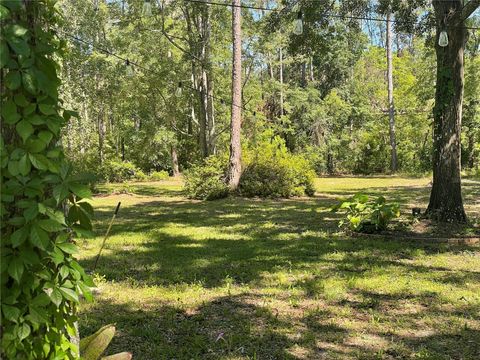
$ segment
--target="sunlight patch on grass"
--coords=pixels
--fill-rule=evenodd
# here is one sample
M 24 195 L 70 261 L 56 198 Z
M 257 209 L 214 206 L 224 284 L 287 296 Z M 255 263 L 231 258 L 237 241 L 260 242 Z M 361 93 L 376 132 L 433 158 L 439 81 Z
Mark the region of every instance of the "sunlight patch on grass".
M 413 179 L 394 177 L 352 178 L 318 178 L 316 197 L 285 200 L 272 200 L 229 198 L 213 202 L 190 201 L 181 195 L 181 181 L 132 184 L 132 193 L 94 197 L 93 204 L 98 214 L 95 223 L 97 237 L 80 241 L 82 265 L 90 271 L 117 202 L 122 200 L 122 206 L 97 267 L 100 292 L 93 304 L 82 304 L 80 325 L 82 333 L 89 333 L 107 323 L 116 323 L 118 334 L 111 345 L 110 352 L 130 350 L 138 360 L 163 359 L 343 359 L 422 358 L 475 360 L 480 348 L 480 246 L 423 245 L 412 242 L 347 237 L 337 229 L 338 217 L 327 211 L 336 198 L 349 196 L 359 190 L 401 199 L 403 203 L 418 202 L 425 206 L 429 179 Z M 471 199 L 478 189 L 471 185 L 466 190 L 466 199 Z M 110 184 L 112 190 L 123 185 Z

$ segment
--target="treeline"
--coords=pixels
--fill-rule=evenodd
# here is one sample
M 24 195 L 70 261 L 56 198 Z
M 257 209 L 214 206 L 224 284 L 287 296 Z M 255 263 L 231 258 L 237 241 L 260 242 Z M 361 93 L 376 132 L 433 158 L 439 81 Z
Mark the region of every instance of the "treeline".
M 78 116 L 69 123 L 62 140 L 69 157 L 81 171 L 90 171 L 107 180 L 111 169 L 126 163 L 147 173 L 164 170 L 176 175 L 209 155 L 228 152 L 231 103 L 231 8 L 185 1 L 160 4 L 151 2 L 151 16 L 143 0 L 115 1 L 64 0 L 60 4 L 65 15 L 62 31 L 68 40 L 62 70 L 64 99 L 70 108 L 76 109 Z M 306 27 L 301 37 L 292 33 L 292 20 L 297 13 L 291 8 L 289 13 L 242 9 L 242 147 L 253 150 L 266 133 L 280 137 L 291 152 L 301 154 L 309 160 L 317 173 L 390 173 L 392 148 L 390 137 L 385 22 L 327 17 Z M 393 88 L 396 154 L 398 171 L 416 173 L 432 170 L 433 109 L 435 92 L 436 62 L 432 33 L 427 32 L 422 36 L 393 32 Z M 480 83 L 479 33 L 472 31 L 465 52 L 465 86 L 463 116 L 462 163 L 463 168 L 478 168 L 480 147 Z

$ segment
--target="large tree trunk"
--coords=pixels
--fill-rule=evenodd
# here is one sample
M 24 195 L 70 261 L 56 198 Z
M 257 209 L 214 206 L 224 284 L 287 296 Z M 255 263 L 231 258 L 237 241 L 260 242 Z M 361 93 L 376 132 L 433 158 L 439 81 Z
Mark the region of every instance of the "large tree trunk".
M 389 131 L 391 151 L 391 170 L 394 174 L 397 170 L 397 155 L 396 142 L 394 106 L 393 91 L 393 73 L 392 50 L 392 29 L 391 14 L 389 11 L 387 14 L 387 20 L 386 27 L 387 25 L 386 41 L 387 63 L 388 92 L 389 125 Z
M 231 118 L 230 149 L 230 154 L 228 176 L 228 184 L 231 190 L 235 190 L 238 186 L 241 174 L 241 144 L 240 140 L 241 126 L 241 89 L 242 85 L 241 78 L 241 15 L 240 0 L 232 0 L 232 32 L 233 48 L 232 71 L 232 95 Z
M 471 0 L 469 5 L 463 6 L 463 2 L 459 0 L 446 2 L 433 0 L 437 25 L 436 53 L 437 57 L 437 73 L 434 116 L 433 143 L 434 147 L 433 160 L 433 183 L 427 213 L 431 218 L 444 222 L 466 222 L 467 218 L 464 210 L 461 189 L 461 129 L 464 76 L 464 48 L 466 40 L 466 30 L 464 26 L 464 21 L 478 5 L 479 0 Z M 442 47 L 438 45 L 439 33 L 446 28 L 448 35 L 448 46 Z

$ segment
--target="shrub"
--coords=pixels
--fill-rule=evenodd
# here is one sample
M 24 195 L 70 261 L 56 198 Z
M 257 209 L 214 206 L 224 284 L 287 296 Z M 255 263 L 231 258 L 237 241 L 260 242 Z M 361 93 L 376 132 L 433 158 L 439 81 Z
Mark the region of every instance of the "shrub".
M 157 181 L 166 180 L 169 178 L 169 174 L 167 171 L 163 170 L 161 171 L 155 171 L 150 174 L 150 179 L 154 181 Z
M 150 178 L 141 170 L 137 170 L 135 173 L 135 179 L 139 181 L 146 181 Z
M 344 201 L 342 201 L 331 209 L 334 213 L 342 209 L 345 213 L 345 218 L 339 222 L 339 226 L 346 226 L 351 230 L 358 232 L 371 233 L 386 230 L 391 220 L 400 216 L 399 205 L 398 203 L 387 204 L 385 198 L 381 196 L 374 200 L 370 200 L 368 196 L 363 194 L 357 194 L 352 197 Z
M 250 197 L 256 196 L 265 197 L 283 197 L 300 196 L 304 195 L 313 196 L 315 191 L 313 181 L 315 174 L 310 164 L 303 156 L 291 154 L 287 149 L 283 140 L 279 137 L 275 137 L 270 141 L 264 141 L 254 150 L 256 155 L 252 159 L 250 163 L 245 169 L 240 180 L 239 191 L 240 195 Z
M 200 163 L 185 171 L 185 191 L 188 197 L 193 199 L 208 200 L 212 200 L 222 198 L 228 196 L 229 190 L 224 180 L 226 169 L 226 162 L 218 156 L 210 156 Z
M 122 182 L 130 180 L 135 179 L 138 173 L 142 174 L 146 177 L 141 170 L 140 170 L 133 164 L 127 161 L 122 162 L 122 161 L 109 160 L 104 162 L 102 166 L 100 167 L 98 176 L 101 180 L 109 182 Z
M 317 175 L 327 174 L 327 162 L 325 154 L 327 151 L 325 146 L 311 146 L 311 145 L 302 150 L 302 156 L 306 158 Z

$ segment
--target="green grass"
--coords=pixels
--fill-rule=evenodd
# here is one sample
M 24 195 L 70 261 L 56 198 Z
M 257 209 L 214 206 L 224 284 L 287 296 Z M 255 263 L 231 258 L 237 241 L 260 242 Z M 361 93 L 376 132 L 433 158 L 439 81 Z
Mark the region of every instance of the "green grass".
M 87 269 L 91 269 L 109 219 L 117 202 L 122 200 L 122 207 L 97 268 L 100 293 L 93 303 L 81 305 L 81 334 L 89 334 L 106 323 L 116 323 L 118 332 L 109 351 L 132 351 L 137 359 L 480 359 L 480 247 L 347 237 L 337 230 L 338 216 L 327 211 L 337 198 L 361 191 L 402 201 L 404 210 L 411 206 L 424 206 L 428 198 L 428 180 L 387 177 L 370 178 L 321 178 L 316 181 L 317 195 L 313 198 L 282 200 L 263 200 L 232 198 L 211 202 L 191 201 L 182 196 L 181 183 L 175 181 L 129 185 L 130 194 L 95 197 L 97 238 L 81 242 L 81 262 Z M 480 182 L 465 182 L 465 200 L 470 217 L 479 217 Z M 111 190 L 125 185 L 109 185 Z

